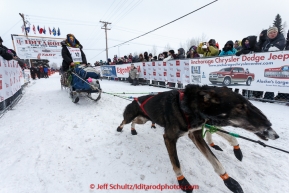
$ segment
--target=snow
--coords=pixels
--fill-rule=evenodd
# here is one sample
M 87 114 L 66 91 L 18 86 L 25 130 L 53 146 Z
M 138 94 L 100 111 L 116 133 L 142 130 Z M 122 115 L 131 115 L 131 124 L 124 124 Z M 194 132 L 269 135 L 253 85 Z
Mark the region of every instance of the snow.
M 34 81 L 25 89 L 25 94 L 18 104 L 1 118 L 0 133 L 0 193 L 34 193 L 67 192 L 71 193 L 112 192 L 162 192 L 158 190 L 98 190 L 89 188 L 91 184 L 100 185 L 110 184 L 131 185 L 135 184 L 156 185 L 161 184 L 178 185 L 163 141 L 163 128 L 151 129 L 149 122 L 144 125 L 137 125 L 138 136 L 130 135 L 130 125 L 126 125 L 122 133 L 115 132 L 117 127 L 121 122 L 123 110 L 129 101 L 103 93 L 101 100 L 96 102 L 81 97 L 78 104 L 72 103 L 67 91 L 60 89 L 59 75 L 55 74 L 48 79 L 42 79 Z M 223 165 L 229 175 L 239 182 L 245 192 L 253 193 L 268 192 L 273 193 L 289 192 L 289 172 L 288 154 L 240 139 L 238 139 L 244 156 L 242 163 L 234 157 L 233 149 L 227 142 L 213 134 L 214 142 L 222 148 L 223 152 L 212 150 Z M 179 157 L 183 173 L 189 182 L 193 185 L 198 185 L 200 189 L 193 192 L 205 193 L 210 192 L 219 193 L 230 192 L 205 158 L 197 149 L 187 136 L 179 139 L 177 145 Z M 257 102 L 252 103 L 262 110 L 272 123 L 273 127 L 280 136 L 277 140 L 265 142 L 269 145 L 288 150 L 289 123 L 287 119 L 289 111 L 288 107 L 276 104 Z M 103 80 L 100 85 L 105 92 L 160 92 L 168 89 L 145 86 L 132 86 L 123 82 Z M 258 140 L 257 136 L 242 129 L 227 127 L 228 130 L 250 138 Z M 180 190 L 163 190 L 163 192 L 183 192 Z

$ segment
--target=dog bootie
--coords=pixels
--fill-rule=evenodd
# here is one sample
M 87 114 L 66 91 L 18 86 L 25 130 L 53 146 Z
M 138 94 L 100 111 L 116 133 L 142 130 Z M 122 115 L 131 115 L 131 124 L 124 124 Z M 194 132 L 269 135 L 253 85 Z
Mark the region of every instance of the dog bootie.
M 136 130 L 132 128 L 131 131 L 132 136 L 133 135 L 137 135 L 137 134 Z
M 180 176 L 176 179 L 178 179 L 179 187 L 180 185 L 181 190 L 187 193 L 191 193 L 193 192 L 193 188 L 189 183 L 184 176 Z
M 235 157 L 240 161 L 242 161 L 243 155 L 241 150 L 239 146 L 240 145 L 234 146 L 234 151 L 233 149 Z
M 226 174 L 220 176 L 224 181 L 224 183 L 227 187 L 229 189 L 233 192 L 236 193 L 244 193 L 240 185 L 237 181 L 230 177 L 229 177 L 227 173 L 224 173 Z
M 215 149 L 219 151 L 223 151 L 219 146 L 214 144 L 215 143 L 211 143 L 210 146 Z
M 117 132 L 122 132 L 122 128 L 120 127 L 118 127 L 117 130 Z

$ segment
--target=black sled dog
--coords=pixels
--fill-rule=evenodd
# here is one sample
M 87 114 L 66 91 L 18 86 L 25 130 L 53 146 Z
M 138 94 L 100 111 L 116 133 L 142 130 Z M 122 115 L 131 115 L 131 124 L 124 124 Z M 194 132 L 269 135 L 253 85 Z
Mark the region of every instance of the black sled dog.
M 163 127 L 164 127 L 164 141 L 175 173 L 179 184 L 182 190 L 186 192 L 192 192 L 191 186 L 184 176 L 181 170 L 177 152 L 176 144 L 179 137 L 187 134 L 196 146 L 212 165 L 216 173 L 224 180 L 224 184 L 233 192 L 238 193 L 244 193 L 238 182 L 229 176 L 222 165 L 212 152 L 203 138 L 201 128 L 204 123 L 210 123 L 217 126 L 231 126 L 241 128 L 254 133 L 262 139 L 267 140 L 268 138 L 273 140 L 279 137 L 275 131 L 271 127 L 271 123 L 262 112 L 242 96 L 232 91 L 226 87 L 215 87 L 207 86 L 189 85 L 182 91 L 173 90 L 161 93 L 157 95 L 148 95 L 137 98 L 125 108 L 123 115 L 124 119 L 121 124 L 116 130 L 121 132 L 125 124 L 132 122 L 132 125 L 137 124 L 143 124 L 149 120 Z M 132 134 L 136 134 L 136 130 L 132 129 Z

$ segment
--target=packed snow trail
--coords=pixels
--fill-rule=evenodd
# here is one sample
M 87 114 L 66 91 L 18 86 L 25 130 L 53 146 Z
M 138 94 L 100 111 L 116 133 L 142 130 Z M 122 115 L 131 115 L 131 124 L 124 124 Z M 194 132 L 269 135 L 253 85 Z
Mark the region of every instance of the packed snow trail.
M 150 123 L 135 126 L 139 134 L 133 137 L 130 133 L 130 125 L 126 125 L 122 133 L 115 132 L 122 119 L 122 113 L 129 101 L 102 93 L 102 98 L 97 102 L 81 97 L 78 104 L 72 103 L 67 91 L 60 89 L 59 75 L 55 74 L 48 79 L 42 79 L 34 81 L 25 89 L 23 97 L 17 105 L 0 119 L 0 193 L 76 193 L 107 192 L 160 192 L 160 190 L 98 190 L 89 188 L 92 183 L 96 186 L 108 183 L 108 189 L 110 184 L 131 185 L 137 184 L 154 185 L 178 185 L 163 140 L 163 128 L 151 129 Z M 246 193 L 274 193 L 289 192 L 289 163 L 288 165 L 289 155 L 269 148 L 265 148 L 257 144 L 238 139 L 244 156 L 243 161 L 238 161 L 235 157 L 231 146 L 217 135 L 213 135 L 215 142 L 225 151 L 221 152 L 212 150 L 223 165 L 230 176 L 238 181 Z M 183 172 L 188 181 L 193 185 L 198 185 L 200 189 L 193 192 L 205 193 L 210 192 L 218 193 L 230 192 L 219 177 L 214 172 L 213 168 L 205 158 L 196 148 L 192 142 L 186 136 L 179 139 L 177 146 L 180 161 Z M 280 138 L 274 141 L 268 141 L 267 144 L 288 150 L 289 123 L 288 118 L 289 108 L 281 105 L 268 103 L 254 102 L 252 103 L 262 110 L 272 123 L 275 131 L 279 134 Z M 127 83 L 104 80 L 100 81 L 102 89 L 107 92 L 160 92 L 168 89 L 145 86 L 131 86 Z M 242 129 L 227 127 L 228 130 L 250 138 L 258 140 L 257 136 Z M 163 190 L 163 192 L 183 192 L 180 190 Z

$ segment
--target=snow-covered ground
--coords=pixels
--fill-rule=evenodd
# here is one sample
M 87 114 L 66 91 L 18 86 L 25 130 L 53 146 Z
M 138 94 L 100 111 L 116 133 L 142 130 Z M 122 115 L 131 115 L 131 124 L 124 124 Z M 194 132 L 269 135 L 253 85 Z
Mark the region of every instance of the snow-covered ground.
M 129 101 L 109 95 L 103 94 L 100 101 L 96 102 L 81 97 L 78 104 L 72 103 L 66 90 L 60 90 L 60 76 L 56 74 L 48 79 L 42 79 L 32 82 L 25 90 L 25 94 L 19 103 L 12 110 L 7 112 L 0 120 L 0 193 L 56 193 L 127 192 L 160 192 L 160 190 L 98 190 L 89 188 L 92 183 L 96 186 L 106 184 L 131 185 L 135 184 L 156 185 L 160 184 L 177 185 L 177 181 L 171 166 L 163 140 L 163 128 L 151 129 L 149 123 L 137 126 L 138 135 L 133 137 L 130 133 L 130 125 L 126 125 L 122 133 L 115 132 L 122 119 L 122 113 Z M 239 139 L 240 144 L 244 157 L 242 163 L 235 158 L 231 145 L 214 134 L 215 143 L 223 148 L 223 152 L 212 150 L 221 162 L 229 175 L 238 181 L 246 193 L 281 193 L 289 192 L 289 155 L 281 152 Z M 177 144 L 178 152 L 183 172 L 188 181 L 193 185 L 198 185 L 200 189 L 193 192 L 206 193 L 210 192 L 217 193 L 230 192 L 208 162 L 187 137 L 181 137 Z M 288 150 L 289 137 L 288 107 L 276 104 L 252 102 L 264 112 L 271 121 L 274 128 L 280 136 L 278 140 L 266 142 L 267 144 Z M 165 91 L 166 89 L 144 86 L 131 86 L 127 83 L 103 80 L 101 86 L 105 92 L 152 92 Z M 232 131 L 253 139 L 259 139 L 255 135 L 243 130 L 228 127 L 227 130 Z M 163 192 L 183 192 L 180 190 L 163 190 Z

